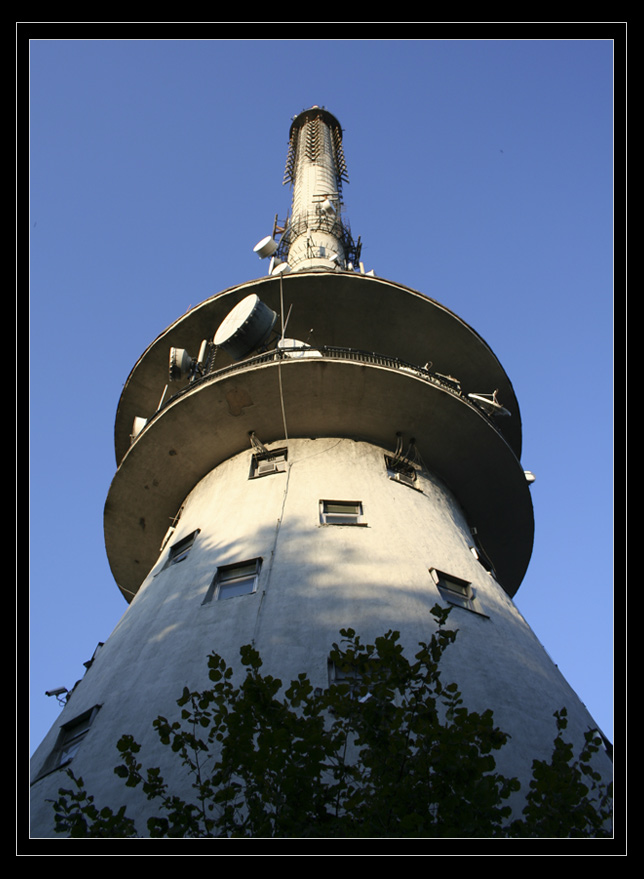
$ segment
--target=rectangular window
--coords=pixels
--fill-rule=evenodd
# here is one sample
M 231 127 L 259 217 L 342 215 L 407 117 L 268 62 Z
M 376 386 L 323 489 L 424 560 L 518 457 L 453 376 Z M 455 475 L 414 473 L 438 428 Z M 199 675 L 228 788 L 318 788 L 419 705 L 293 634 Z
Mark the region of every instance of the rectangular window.
M 265 453 L 252 455 L 249 478 L 256 478 L 281 472 L 285 472 L 286 468 L 287 454 L 287 448 L 281 448 Z
M 59 763 L 61 764 L 73 758 L 90 728 L 91 719 L 88 714 L 72 726 L 68 727 L 64 730 L 63 739 L 60 746 L 59 757 Z
M 478 613 L 482 613 L 476 601 L 471 583 L 460 578 L 445 573 L 434 568 L 430 568 L 430 573 L 436 584 L 443 599 L 452 605 L 464 608 Z
M 352 686 L 358 678 L 358 674 L 356 669 L 349 667 L 342 668 L 338 666 L 329 659 L 327 664 L 328 670 L 329 686 L 338 683 L 348 683 Z
M 349 667 L 341 668 L 330 660 L 328 662 L 328 672 L 329 686 L 336 684 L 346 684 L 351 694 L 361 702 L 365 702 L 372 696 L 368 691 L 360 695 L 361 689 L 361 680 L 357 669 Z
M 237 564 L 223 566 L 218 569 L 207 595 L 204 604 L 213 600 L 221 600 L 253 593 L 257 590 L 262 559 L 257 559 Z
M 100 707 L 98 704 L 61 726 L 55 746 L 46 761 L 38 777 L 40 777 L 65 765 L 72 760 L 78 751 L 90 728 Z
M 167 560 L 164 566 L 166 568 L 172 565 L 180 563 L 186 558 L 190 551 L 199 532 L 199 528 L 186 537 L 180 540 L 171 546 Z
M 322 524 L 331 525 L 338 525 L 347 524 L 351 525 L 364 524 L 362 503 L 358 501 L 340 501 L 320 500 L 320 520 Z

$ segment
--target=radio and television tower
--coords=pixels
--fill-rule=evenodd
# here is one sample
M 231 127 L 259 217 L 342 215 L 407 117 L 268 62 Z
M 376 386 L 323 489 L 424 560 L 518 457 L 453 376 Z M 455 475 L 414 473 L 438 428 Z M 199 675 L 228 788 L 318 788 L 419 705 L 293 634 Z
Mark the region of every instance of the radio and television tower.
M 105 505 L 105 541 L 112 573 L 129 607 L 108 640 L 100 646 L 33 759 L 32 836 L 53 836 L 52 800 L 65 779 L 60 770 L 70 764 L 99 803 L 127 806 L 134 819 L 142 819 L 148 803 L 114 776 L 115 742 L 126 731 L 142 744 L 147 766 L 162 765 L 166 756 L 150 723 L 159 714 L 170 716 L 184 687 L 207 687 L 206 657 L 213 649 L 233 663 L 242 644 L 254 643 L 267 671 L 287 683 L 305 670 L 314 686 L 329 686 L 328 653 L 341 628 L 351 626 L 367 641 L 393 628 L 410 651 L 431 634 L 430 608 L 438 602 L 452 604 L 460 637 L 445 657 L 446 677 L 458 681 L 471 710 L 493 709 L 496 723 L 512 735 L 501 771 L 524 778 L 534 757 L 548 757 L 555 731 L 552 712 L 566 705 L 571 736 L 579 736 L 594 723 L 512 602 L 530 560 L 533 539 L 532 478 L 521 464 L 521 420 L 513 387 L 497 358 L 478 333 L 442 304 L 400 284 L 365 272 L 343 211 L 342 184 L 347 178 L 340 123 L 328 110 L 315 106 L 295 116 L 291 126 L 285 180 L 293 187 L 292 210 L 254 250 L 271 262 L 264 277 L 222 291 L 181 316 L 146 348 L 127 379 L 117 410 L 115 432 L 117 468 Z M 163 766 L 168 783 L 181 789 L 182 767 Z

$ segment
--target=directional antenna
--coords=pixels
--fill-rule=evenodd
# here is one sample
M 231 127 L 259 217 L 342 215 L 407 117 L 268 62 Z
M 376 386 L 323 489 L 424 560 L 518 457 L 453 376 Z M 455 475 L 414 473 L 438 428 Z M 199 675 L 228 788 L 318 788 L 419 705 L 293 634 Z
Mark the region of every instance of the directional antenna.
M 297 339 L 291 338 L 281 338 L 277 343 L 277 348 L 282 352 L 284 356 L 291 359 L 293 358 L 297 359 L 305 357 L 322 357 L 321 352 L 313 348 L 307 343 Z
M 279 246 L 272 236 L 266 236 L 255 245 L 254 252 L 262 259 L 273 255 Z
M 136 416 L 133 421 L 133 424 L 131 434 L 131 439 L 134 440 L 147 424 L 148 419 L 140 416 Z
M 497 399 L 498 390 L 495 390 L 492 395 L 486 394 L 480 394 L 470 393 L 467 395 L 469 399 L 476 403 L 489 415 L 497 415 L 510 416 L 511 414 L 506 408 L 501 405 Z
M 255 431 L 249 431 L 249 437 L 250 443 L 256 454 L 269 454 L 267 449 L 255 434 Z
M 193 364 L 193 360 L 185 349 L 172 347 L 171 346 L 169 358 L 169 381 L 179 381 L 191 372 Z
M 214 344 L 224 350 L 235 360 L 242 359 L 264 344 L 268 338 L 277 320 L 277 314 L 260 300 L 256 294 L 250 294 L 238 303 L 223 320 L 216 332 L 214 338 Z
M 205 338 L 201 343 L 197 358 L 192 358 L 189 354 L 186 349 L 171 347 L 169 357 L 169 381 L 180 381 L 188 375 L 192 382 L 202 370 L 205 360 L 208 348 L 208 342 Z

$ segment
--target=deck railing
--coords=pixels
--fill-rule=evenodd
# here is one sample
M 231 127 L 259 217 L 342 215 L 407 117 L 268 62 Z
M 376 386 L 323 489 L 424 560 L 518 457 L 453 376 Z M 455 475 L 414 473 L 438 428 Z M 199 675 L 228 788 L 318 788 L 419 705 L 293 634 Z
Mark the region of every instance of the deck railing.
M 498 432 L 503 434 L 488 412 L 462 392 L 458 379 L 430 371 L 429 364 L 422 367 L 412 363 L 378 353 L 333 346 L 320 346 L 316 348 L 298 346 L 296 347 L 278 347 L 221 368 L 216 368 L 216 349 L 212 350 L 201 373 L 197 374 L 188 384 L 173 395 L 165 397 L 162 405 L 152 418 L 161 412 L 169 403 L 190 392 L 198 386 L 227 375 L 272 363 L 286 363 L 290 361 L 315 358 L 347 361 L 377 366 L 404 372 L 435 386 L 458 398 L 466 404 L 485 415 Z

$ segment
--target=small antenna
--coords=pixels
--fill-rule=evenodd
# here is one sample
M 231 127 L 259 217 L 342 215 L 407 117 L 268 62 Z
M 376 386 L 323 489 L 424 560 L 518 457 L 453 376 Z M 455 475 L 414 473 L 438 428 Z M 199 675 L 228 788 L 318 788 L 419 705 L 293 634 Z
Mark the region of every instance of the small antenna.
M 286 328 L 288 324 L 290 317 L 293 305 L 292 302 L 287 313 L 286 321 L 283 323 L 281 333 L 281 337 L 280 341 L 284 340 Z
M 493 394 L 484 394 L 468 393 L 467 397 L 477 404 L 489 415 L 499 415 L 510 416 L 511 414 L 497 399 L 498 390 L 494 390 Z
M 268 450 L 256 436 L 254 431 L 249 431 L 249 437 L 250 443 L 256 453 L 264 454 L 268 454 Z

